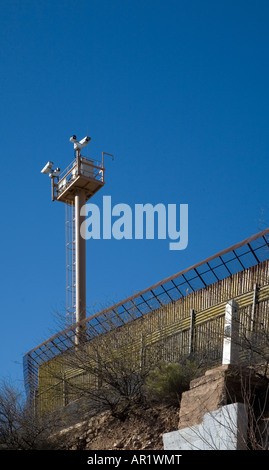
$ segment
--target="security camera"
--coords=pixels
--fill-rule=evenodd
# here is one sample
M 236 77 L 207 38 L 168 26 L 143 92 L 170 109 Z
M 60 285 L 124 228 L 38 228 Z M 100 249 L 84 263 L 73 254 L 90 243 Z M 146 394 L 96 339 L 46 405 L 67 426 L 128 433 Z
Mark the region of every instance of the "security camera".
M 55 170 L 50 169 L 52 170 L 49 172 L 49 177 L 52 178 L 57 177 L 60 173 L 60 168 L 56 168 Z
M 41 173 L 46 174 L 50 172 L 51 172 L 52 166 L 53 168 L 53 162 L 49 161 L 44 167 L 41 171 Z
M 79 144 L 83 147 L 87 145 L 91 139 L 91 138 L 87 136 L 83 138 L 83 139 L 79 141 Z
M 74 148 L 75 150 L 80 149 L 84 147 L 90 142 L 91 138 L 87 136 L 85 137 L 81 140 L 80 141 L 75 143 L 74 146 Z
M 69 140 L 74 143 L 74 148 L 75 150 L 79 150 L 87 145 L 91 139 L 92 138 L 87 136 L 82 139 L 83 140 L 77 141 L 76 139 L 76 135 L 73 135 Z
M 49 177 L 52 178 L 53 178 L 59 175 L 60 173 L 60 168 L 57 167 L 54 171 L 53 168 L 53 162 L 51 162 L 49 161 L 41 171 L 41 173 L 45 174 L 49 174 Z

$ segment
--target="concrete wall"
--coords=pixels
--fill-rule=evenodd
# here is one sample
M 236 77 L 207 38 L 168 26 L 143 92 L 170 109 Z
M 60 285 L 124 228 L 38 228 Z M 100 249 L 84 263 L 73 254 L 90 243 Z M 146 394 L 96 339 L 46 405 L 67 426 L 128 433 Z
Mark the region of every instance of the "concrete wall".
M 233 403 L 232 404 L 224 406 L 217 410 L 205 414 L 202 423 L 189 427 L 168 433 L 163 435 L 164 450 L 242 450 L 246 449 L 247 428 L 248 427 L 247 408 L 243 403 Z

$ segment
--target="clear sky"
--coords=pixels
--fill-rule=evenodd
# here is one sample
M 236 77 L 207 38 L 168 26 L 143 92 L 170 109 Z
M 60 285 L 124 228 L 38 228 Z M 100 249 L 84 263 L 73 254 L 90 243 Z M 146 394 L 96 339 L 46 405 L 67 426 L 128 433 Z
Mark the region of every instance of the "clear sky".
M 189 204 L 189 244 L 185 251 L 170 251 L 168 240 L 87 240 L 87 304 L 89 313 L 120 300 L 206 258 L 259 231 L 269 224 L 267 195 L 268 191 L 269 27 L 269 2 L 265 0 L 134 0 L 0 0 L 0 77 L 1 161 L 1 314 L 0 377 L 22 383 L 22 359 L 24 354 L 48 338 L 58 327 L 54 312 L 65 313 L 65 205 L 50 200 L 50 180 L 39 172 L 49 159 L 63 170 L 73 158 L 73 147 L 68 138 L 74 133 L 80 138 L 89 135 L 93 138 L 84 154 L 100 159 L 102 151 L 115 154 L 115 161 L 107 160 L 106 185 L 92 201 L 101 206 L 103 195 L 111 195 L 113 204 L 125 203 L 133 207 L 137 203 Z

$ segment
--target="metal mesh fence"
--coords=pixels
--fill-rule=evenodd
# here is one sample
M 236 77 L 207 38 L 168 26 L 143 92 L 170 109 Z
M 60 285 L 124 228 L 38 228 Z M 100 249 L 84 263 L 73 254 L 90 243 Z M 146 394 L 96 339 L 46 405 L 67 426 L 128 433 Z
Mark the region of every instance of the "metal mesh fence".
M 269 228 L 217 254 L 154 285 L 130 297 L 87 318 L 83 324 L 87 342 L 97 336 L 140 318 L 167 305 L 173 305 L 178 301 L 187 297 L 191 294 L 243 271 L 260 264 L 269 259 Z M 41 365 L 60 354 L 74 347 L 76 324 L 58 333 L 26 354 L 23 360 L 25 386 L 28 398 L 33 398 L 38 386 L 38 370 Z M 252 276 L 244 279 L 244 285 L 239 286 L 238 279 L 236 289 L 231 285 L 225 287 L 229 290 L 228 295 L 231 299 L 237 289 L 238 293 L 251 291 L 255 280 Z M 269 279 L 266 272 L 265 277 Z

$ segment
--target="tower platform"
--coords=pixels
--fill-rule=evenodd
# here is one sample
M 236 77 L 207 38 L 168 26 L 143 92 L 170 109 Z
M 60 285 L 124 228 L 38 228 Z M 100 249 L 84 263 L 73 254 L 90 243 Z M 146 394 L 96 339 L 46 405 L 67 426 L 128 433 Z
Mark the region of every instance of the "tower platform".
M 104 178 L 104 172 L 105 168 L 101 162 L 79 155 L 59 176 L 58 182 L 53 177 L 52 182 L 52 199 L 69 204 L 71 204 L 74 200 L 75 195 L 79 189 L 85 193 L 85 199 L 86 201 L 92 197 L 97 191 L 103 187 L 105 183 Z

